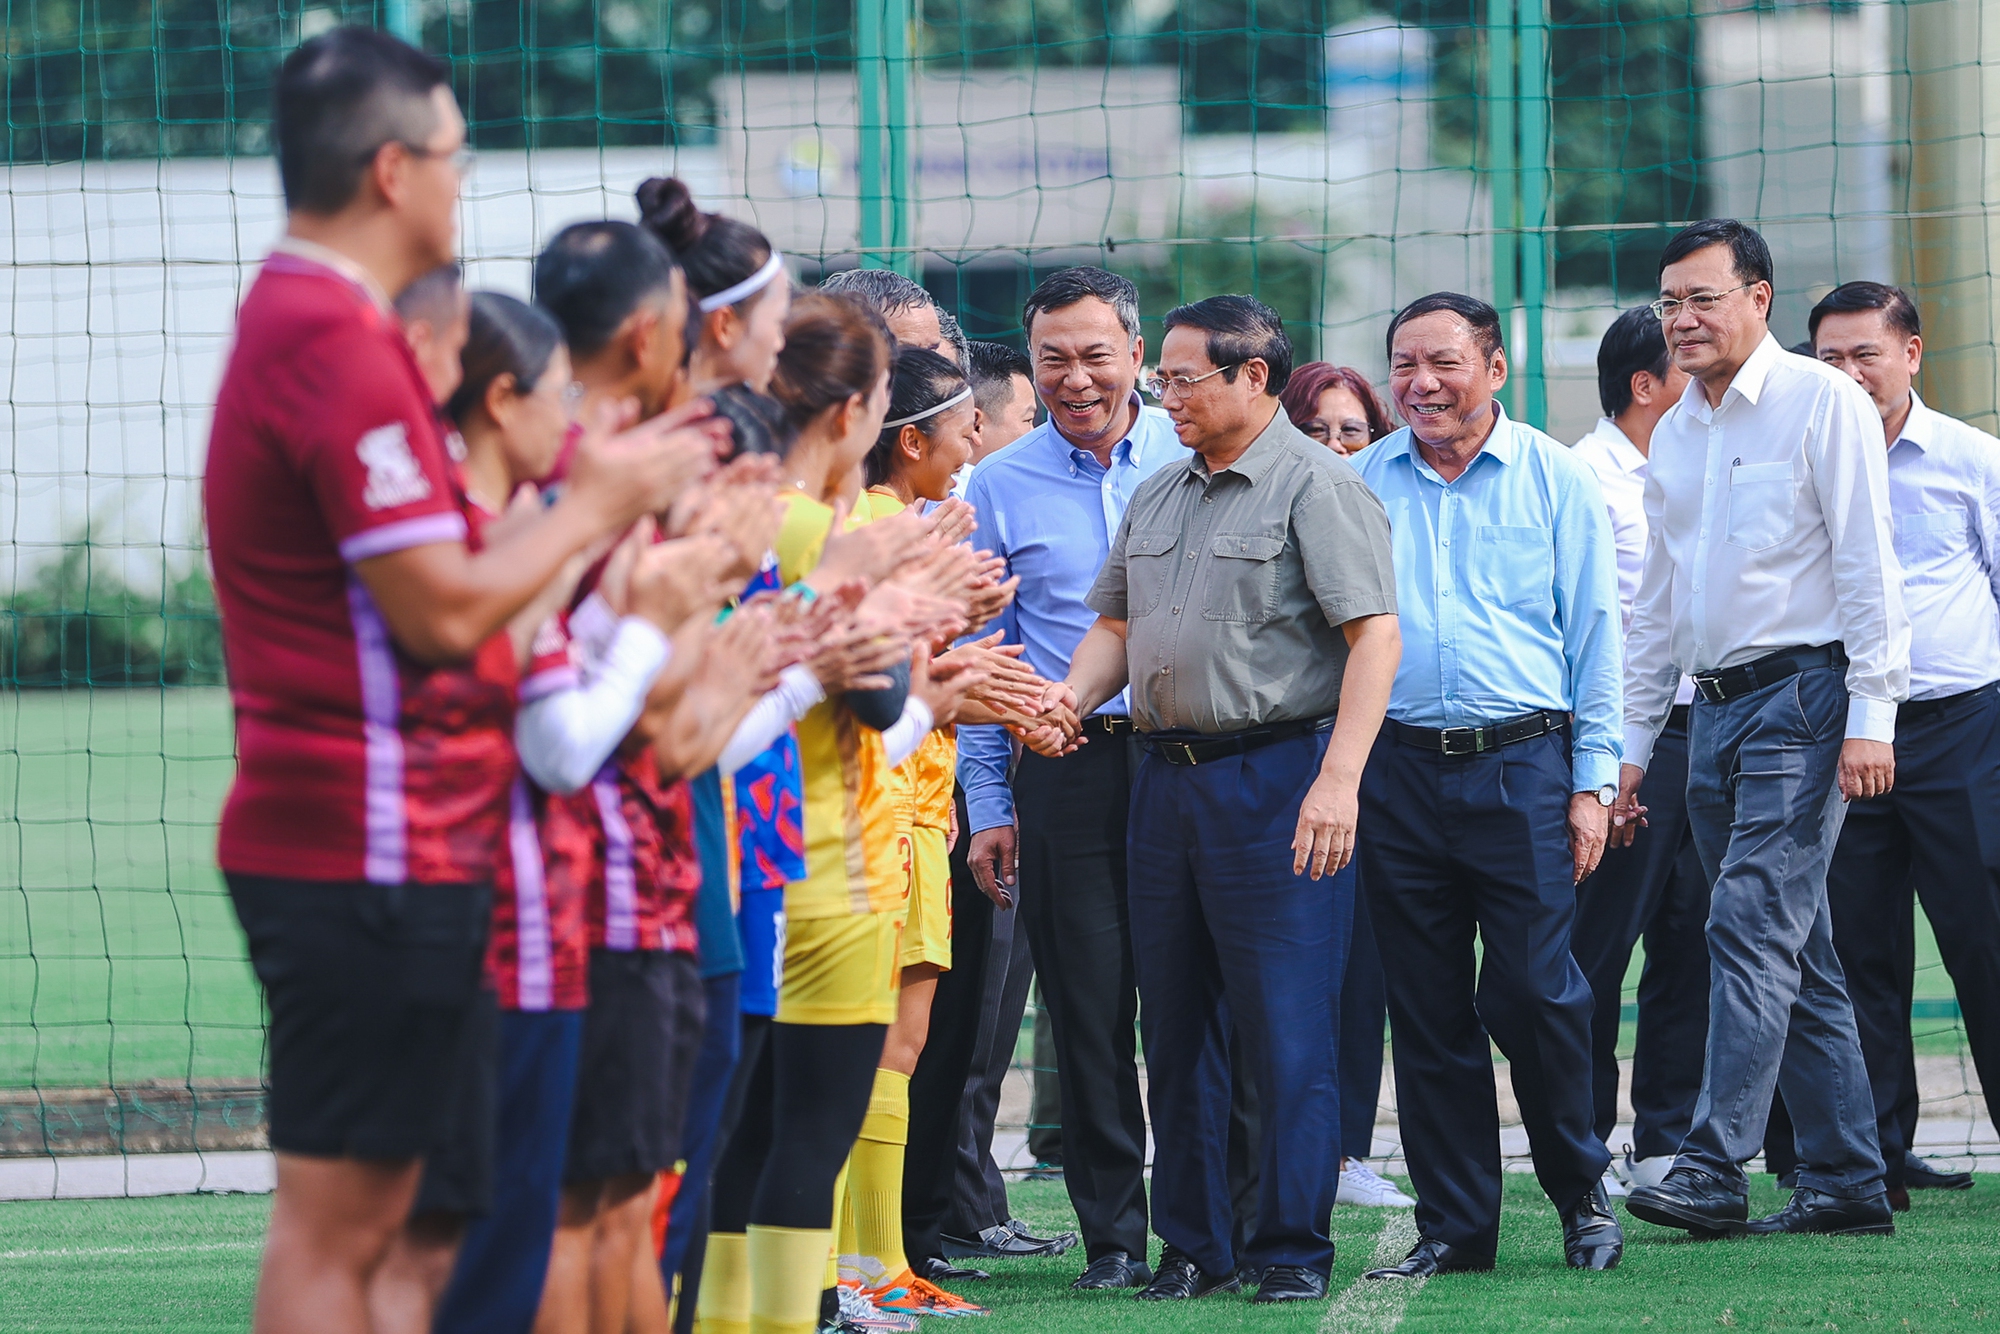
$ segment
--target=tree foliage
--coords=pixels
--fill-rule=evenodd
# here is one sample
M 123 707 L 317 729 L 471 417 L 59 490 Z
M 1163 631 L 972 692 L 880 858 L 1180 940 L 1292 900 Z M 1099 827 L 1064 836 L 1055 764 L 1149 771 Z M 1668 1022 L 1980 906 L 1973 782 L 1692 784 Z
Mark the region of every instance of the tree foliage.
M 60 558 L 43 566 L 0 610 L 0 682 L 11 687 L 53 687 L 220 684 L 225 680 L 220 630 L 212 586 L 200 565 L 178 575 L 167 571 L 157 592 L 131 587 L 110 568 L 86 539 L 68 541 Z

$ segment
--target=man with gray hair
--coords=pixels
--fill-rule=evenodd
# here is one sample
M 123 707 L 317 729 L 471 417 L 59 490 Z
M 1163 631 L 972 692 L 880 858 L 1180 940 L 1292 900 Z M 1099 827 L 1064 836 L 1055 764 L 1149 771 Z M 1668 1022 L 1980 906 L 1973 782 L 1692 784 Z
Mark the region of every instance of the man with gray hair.
M 963 367 L 966 363 L 966 338 L 956 318 L 942 308 L 930 292 L 910 278 L 886 269 L 852 269 L 833 274 L 820 283 L 819 291 L 848 295 L 861 300 L 881 313 L 898 345 L 935 351 Z

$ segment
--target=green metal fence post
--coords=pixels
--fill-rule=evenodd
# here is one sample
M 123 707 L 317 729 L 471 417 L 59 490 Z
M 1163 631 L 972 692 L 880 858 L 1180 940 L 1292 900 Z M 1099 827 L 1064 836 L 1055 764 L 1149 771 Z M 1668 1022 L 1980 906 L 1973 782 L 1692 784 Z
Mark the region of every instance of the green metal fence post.
M 864 267 L 889 268 L 911 274 L 916 268 L 910 221 L 910 42 L 911 0 L 859 0 L 856 11 L 856 63 L 859 147 L 857 166 L 861 262 Z
M 1492 208 L 1493 302 L 1506 328 L 1518 303 L 1519 219 L 1519 163 L 1516 141 L 1516 23 L 1515 0 L 1489 0 L 1487 19 L 1488 58 L 1487 97 L 1487 166 Z M 1519 394 L 1511 383 L 1501 394 L 1510 413 L 1518 414 Z
M 383 0 L 383 27 L 389 32 L 414 46 L 422 46 L 422 20 L 420 0 Z
M 1518 356 L 1524 387 L 1523 419 L 1540 429 L 1547 426 L 1547 386 L 1544 357 L 1544 314 L 1550 246 L 1550 107 L 1549 17 L 1548 0 L 1519 0 L 1518 72 L 1521 191 L 1520 271 L 1525 334 Z

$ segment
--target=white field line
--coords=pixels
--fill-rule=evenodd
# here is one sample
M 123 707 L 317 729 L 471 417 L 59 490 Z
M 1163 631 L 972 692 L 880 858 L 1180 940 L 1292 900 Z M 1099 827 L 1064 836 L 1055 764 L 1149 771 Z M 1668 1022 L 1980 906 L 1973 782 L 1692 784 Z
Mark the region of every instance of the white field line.
M 1358 1277 L 1348 1288 L 1336 1295 L 1319 1326 L 1319 1334 L 1388 1334 L 1401 1322 L 1407 1302 L 1427 1280 L 1373 1280 Z M 1402 1260 L 1418 1239 L 1412 1210 L 1398 1210 L 1385 1221 L 1370 1268 L 1392 1265 Z
M 257 1250 L 262 1248 L 263 1242 L 243 1240 L 176 1246 L 27 1249 L 0 1251 L 0 1261 L 64 1260 L 78 1258 L 153 1255 L 169 1255 L 224 1251 Z

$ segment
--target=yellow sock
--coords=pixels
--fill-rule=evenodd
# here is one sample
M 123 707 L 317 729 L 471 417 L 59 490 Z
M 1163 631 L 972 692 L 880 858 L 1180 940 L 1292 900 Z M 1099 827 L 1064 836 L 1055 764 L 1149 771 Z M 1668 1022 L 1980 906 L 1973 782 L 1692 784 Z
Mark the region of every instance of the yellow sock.
M 747 1231 L 747 1252 L 750 1287 L 748 1330 L 753 1334 L 812 1334 L 817 1326 L 824 1283 L 824 1267 L 832 1242 L 831 1229 L 796 1229 L 752 1224 Z
M 851 1161 L 844 1164 L 836 1177 L 831 1215 L 834 1234 L 830 1239 L 826 1260 L 823 1289 L 835 1287 L 839 1280 L 839 1256 L 848 1249 L 853 1227 L 850 1202 L 849 1181 Z
M 746 1234 L 713 1232 L 708 1235 L 697 1302 L 695 1334 L 747 1334 L 750 1322 L 750 1274 Z
M 896 1276 L 909 1267 L 905 1256 L 901 1210 L 909 1115 L 909 1075 L 878 1067 L 866 1117 L 850 1158 L 849 1198 L 854 1224 L 852 1253 L 877 1260 L 888 1277 Z

